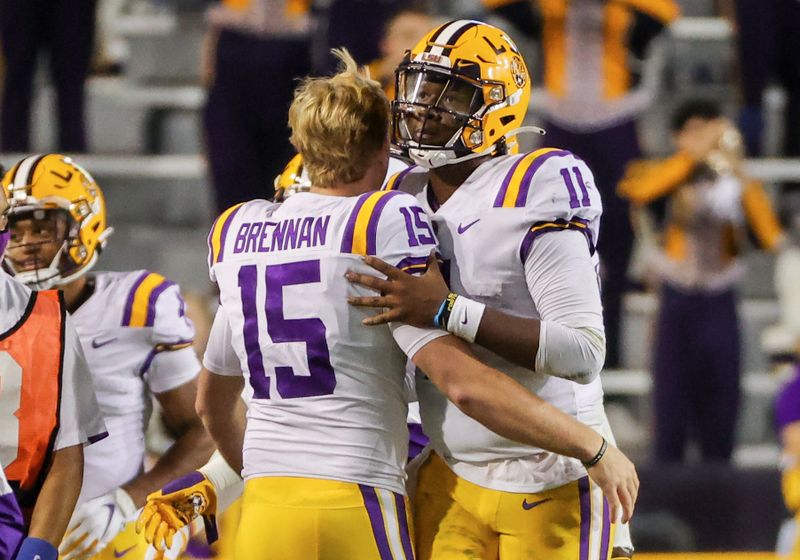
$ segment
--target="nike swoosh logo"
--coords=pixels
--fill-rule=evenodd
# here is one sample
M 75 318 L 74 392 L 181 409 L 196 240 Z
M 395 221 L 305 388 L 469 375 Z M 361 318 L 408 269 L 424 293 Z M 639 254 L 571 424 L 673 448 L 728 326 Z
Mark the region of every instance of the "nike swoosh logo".
M 101 341 L 100 339 L 93 339 L 91 343 L 92 348 L 97 349 L 104 346 L 109 344 L 117 340 L 117 336 L 109 339 Z
M 537 501 L 528 503 L 527 499 L 523 499 L 522 506 L 524 510 L 529 510 L 552 500 L 552 498 L 548 498 Z
M 468 230 L 470 228 L 480 221 L 480 219 L 476 219 L 476 220 L 470 223 L 465 226 L 459 224 L 458 229 L 457 227 L 458 234 L 462 234 Z
M 124 556 L 129 552 L 135 548 L 136 548 L 136 545 L 134 545 L 130 547 L 121 551 L 117 551 L 115 547 L 114 552 L 114 557 L 116 558 L 120 558 Z
M 468 322 L 468 314 L 466 309 L 465 311 L 464 318 L 461 322 L 462 325 L 466 325 Z

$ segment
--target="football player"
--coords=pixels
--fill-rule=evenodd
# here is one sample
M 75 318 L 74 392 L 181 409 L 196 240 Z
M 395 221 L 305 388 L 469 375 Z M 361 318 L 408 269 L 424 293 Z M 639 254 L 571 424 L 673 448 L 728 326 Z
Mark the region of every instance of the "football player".
M 0 266 L 0 469 L 0 559 L 56 560 L 57 547 L 63 536 L 80 491 L 83 472 L 84 445 L 101 439 L 107 435 L 95 396 L 90 376 L 77 335 L 67 315 L 63 300 L 56 291 L 35 292 L 15 281 Z M 7 225 L 9 207 L 4 189 L 0 189 L 0 256 L 4 252 L 10 236 Z
M 158 274 L 147 271 L 90 273 L 112 230 L 108 227 L 103 193 L 90 174 L 68 157 L 56 154 L 30 156 L 18 162 L 2 180 L 10 195 L 10 240 L 4 262 L 16 279 L 35 289 L 60 288 L 79 334 L 110 436 L 85 451 L 84 482 L 76 510 L 59 550 L 64 560 L 88 558 L 143 558 L 148 545 L 134 532 L 132 520 L 148 494 L 172 479 L 201 466 L 213 452 L 213 445 L 194 409 L 199 363 L 192 349 L 193 326 L 184 315 L 184 305 L 178 286 Z M 144 433 L 151 406 L 151 392 L 162 406 L 164 421 L 177 437 L 174 446 L 147 472 L 142 472 L 145 452 Z
M 518 49 L 502 30 L 477 21 L 462 20 L 445 23 L 426 35 L 409 53 L 397 73 L 397 98 L 393 105 L 393 142 L 417 164 L 389 180 L 388 191 L 413 193 L 436 228 L 444 261 L 444 277 L 434 265 L 422 279 L 409 276 L 371 256 L 365 261 L 389 278 L 384 280 L 350 272 L 347 277 L 382 294 L 350 299 L 354 305 L 389 308 L 364 324 L 399 321 L 420 326 L 435 325 L 471 343 L 480 360 L 503 371 L 548 402 L 613 440 L 603 409 L 603 391 L 598 375 L 606 355 L 595 248 L 602 205 L 590 171 L 580 157 L 552 147 L 518 155 L 516 135 L 522 131 L 530 95 L 530 77 Z M 539 447 L 520 445 L 485 428 L 454 407 L 423 375 L 416 380 L 423 422 L 435 452 L 420 471 L 415 504 L 417 551 L 420 558 L 608 558 L 612 551 L 615 503 L 635 500 L 638 482 L 633 472 L 620 488 L 598 486 L 587 475 L 586 464 Z
M 459 408 L 501 434 L 590 462 L 593 476 L 614 488 L 632 475 L 632 463 L 591 429 L 534 396 L 508 377 L 480 363 L 460 340 L 441 331 L 398 325 L 374 330 L 361 326 L 368 313 L 345 304 L 347 294 L 365 292 L 346 283 L 344 273 L 351 268 L 367 270 L 360 262 L 364 255 L 377 255 L 407 271 L 420 272 L 437 241 L 427 218 L 413 197 L 399 192 L 377 191 L 388 166 L 388 103 L 378 83 L 360 76 L 348 55 L 340 53 L 347 69 L 332 78 L 307 80 L 297 91 L 289 115 L 293 143 L 302 156 L 312 184 L 311 191 L 294 195 L 281 205 L 256 200 L 229 209 L 218 218 L 209 235 L 209 272 L 221 291 L 221 303 L 205 355 L 198 400 L 201 415 L 233 473 L 242 471 L 245 483 L 236 557 L 252 559 L 413 558 L 405 489 L 406 425 L 405 352 Z M 214 512 L 213 476 L 197 473 L 171 485 L 149 501 L 142 524 L 150 539 L 169 545 L 170 534 L 193 514 Z M 249 395 L 245 430 L 240 395 L 246 383 Z

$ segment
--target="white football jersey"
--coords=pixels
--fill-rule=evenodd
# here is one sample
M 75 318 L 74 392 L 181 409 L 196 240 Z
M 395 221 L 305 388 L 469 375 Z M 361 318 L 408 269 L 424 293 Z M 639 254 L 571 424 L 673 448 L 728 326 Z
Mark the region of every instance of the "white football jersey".
M 109 437 L 86 450 L 84 460 L 84 482 L 79 503 L 104 494 L 136 477 L 142 471 L 145 452 L 144 434 L 151 409 L 150 404 L 151 395 L 169 391 L 195 378 L 199 373 L 200 365 L 191 346 L 195 329 L 184 313 L 184 303 L 177 285 L 158 274 L 143 270 L 129 272 L 101 272 L 94 274 L 95 291 L 73 314 L 72 319 L 79 336 L 91 371 L 98 400 L 108 428 Z
M 602 207 L 591 172 L 583 161 L 566 150 L 544 149 L 532 153 L 492 158 L 478 167 L 440 208 L 429 189 L 427 169 L 410 167 L 387 182 L 386 190 L 413 193 L 431 217 L 453 291 L 507 313 L 528 318 L 543 319 L 532 298 L 526 279 L 525 261 L 535 239 L 546 232 L 570 230 L 582 231 L 594 256 Z M 416 390 L 419 398 L 424 428 L 434 448 L 458 475 L 484 487 L 513 492 L 536 492 L 559 486 L 586 475 L 579 461 L 520 444 L 499 436 L 464 414 L 441 394 L 424 375 L 418 373 Z M 514 364 L 478 345 L 472 347 L 481 361 L 504 372 L 559 409 L 594 427 L 599 426 L 602 418 L 602 389 L 599 377 L 585 385 L 530 370 Z
M 405 326 L 367 327 L 360 324 L 371 312 L 348 305 L 347 296 L 369 293 L 350 284 L 344 277 L 347 270 L 372 271 L 362 263 L 362 255 L 374 255 L 409 272 L 425 270 L 427 257 L 437 243 L 429 220 L 411 195 L 377 190 L 354 198 L 305 193 L 295 194 L 281 205 L 257 200 L 233 207 L 221 215 L 209 235 L 210 277 L 219 284 L 222 317 L 217 316 L 204 362 L 207 368 L 216 374 L 245 375 L 251 392 L 244 446 L 244 477 L 293 476 L 330 479 L 365 484 L 404 494 L 405 464 L 407 452 L 405 358 L 444 333 Z M 226 356 L 234 350 L 239 366 Z

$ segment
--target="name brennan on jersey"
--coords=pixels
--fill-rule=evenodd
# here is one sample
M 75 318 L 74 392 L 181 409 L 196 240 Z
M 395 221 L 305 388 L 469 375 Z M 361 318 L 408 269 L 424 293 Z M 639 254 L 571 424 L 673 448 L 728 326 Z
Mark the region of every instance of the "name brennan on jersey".
M 327 242 L 328 226 L 330 222 L 330 215 L 321 216 L 294 218 L 281 221 L 246 222 L 241 224 L 236 235 L 233 248 L 233 253 L 262 253 L 325 246 Z

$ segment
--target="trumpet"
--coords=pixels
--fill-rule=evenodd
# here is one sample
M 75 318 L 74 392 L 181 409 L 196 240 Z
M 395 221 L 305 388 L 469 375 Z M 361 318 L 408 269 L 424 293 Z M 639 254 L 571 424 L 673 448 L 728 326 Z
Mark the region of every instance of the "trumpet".
M 744 157 L 744 143 L 742 135 L 736 127 L 731 123 L 727 123 L 721 131 L 715 148 L 709 152 L 704 161 L 705 165 L 714 175 L 719 176 L 735 173 Z

